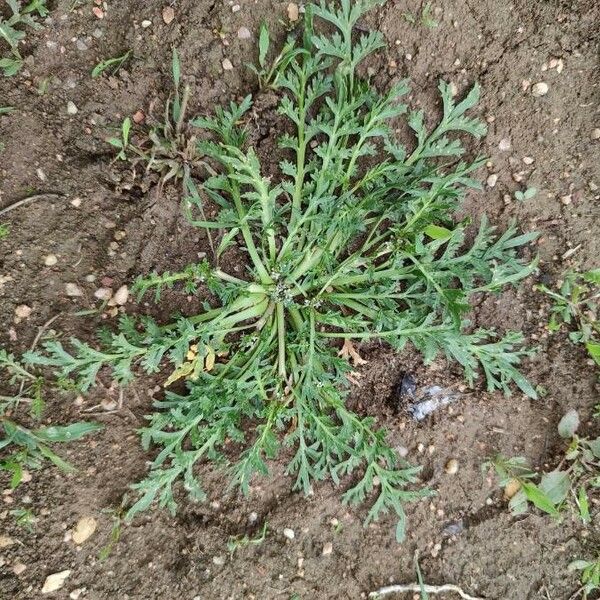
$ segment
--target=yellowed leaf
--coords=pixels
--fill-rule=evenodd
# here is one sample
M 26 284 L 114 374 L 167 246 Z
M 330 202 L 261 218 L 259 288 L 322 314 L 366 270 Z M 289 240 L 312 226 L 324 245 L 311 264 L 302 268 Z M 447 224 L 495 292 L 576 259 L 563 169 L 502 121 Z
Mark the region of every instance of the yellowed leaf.
M 206 371 L 210 371 L 214 368 L 216 356 L 214 351 L 210 346 L 206 346 L 207 352 L 205 364 L 205 367 Z
M 167 387 L 176 381 L 180 379 L 189 375 L 193 371 L 195 366 L 195 362 L 185 362 L 175 369 L 164 383 L 164 387 Z

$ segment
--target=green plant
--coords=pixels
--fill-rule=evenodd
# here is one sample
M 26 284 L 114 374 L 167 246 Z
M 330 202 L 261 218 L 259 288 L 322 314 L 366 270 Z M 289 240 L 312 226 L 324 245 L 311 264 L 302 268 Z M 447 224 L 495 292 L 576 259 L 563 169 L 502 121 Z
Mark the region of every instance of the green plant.
M 7 20 L 0 15 L 0 39 L 3 39 L 9 47 L 10 55 L 0 57 L 0 67 L 3 71 L 4 76 L 11 76 L 16 74 L 22 67 L 23 63 L 23 59 L 19 51 L 19 44 L 26 36 L 26 28 L 40 29 L 41 25 L 35 19 L 36 15 L 43 18 L 48 15 L 49 12 L 46 6 L 46 0 L 32 0 L 23 6 L 23 2 L 16 0 L 5 0 L 12 14 Z
M 595 560 L 576 560 L 570 563 L 568 569 L 571 571 L 581 571 L 580 578 L 582 586 L 581 592 L 583 593 L 582 599 L 585 600 L 590 597 L 590 593 L 600 591 L 600 555 Z
M 236 551 L 243 549 L 250 545 L 260 545 L 266 538 L 268 527 L 266 520 L 261 529 L 255 537 L 251 537 L 246 534 L 234 536 L 230 536 L 227 543 L 227 548 L 232 559 Z
M 477 85 L 457 104 L 447 83 L 441 83 L 442 115 L 439 124 L 428 132 L 422 111 L 409 112 L 408 121 L 417 138 L 411 153 L 394 141 L 389 123 L 408 110 L 398 99 L 409 90 L 403 80 L 381 96 L 356 75 L 357 64 L 384 44 L 381 33 L 364 33 L 355 42 L 352 29 L 367 9 L 383 2 L 342 0 L 338 8 L 324 4 L 307 7 L 301 50 L 277 75 L 282 92 L 279 109 L 296 130 L 281 137 L 280 178 L 265 178 L 257 152 L 248 145 L 242 119 L 251 105 L 250 97 L 191 123 L 203 132 L 195 147 L 205 176 L 183 172 L 188 194 L 183 206 L 190 223 L 218 235 L 214 267 L 206 259 L 178 273 L 154 273 L 134 284 L 139 299 L 153 289 L 159 303 L 162 289 L 179 285 L 190 295 L 201 285 L 213 294 L 201 313 L 161 326 L 149 317 L 123 317 L 116 333 L 103 333 L 99 348 L 73 338 L 67 348 L 57 341 L 45 342 L 43 350 L 26 354 L 29 363 L 54 368 L 61 377 L 76 377 L 84 391 L 108 374 L 123 386 L 132 380 L 135 366 L 153 374 L 170 363 L 165 388 L 184 378 L 188 391 L 167 391 L 141 433 L 144 447 L 161 447 L 146 478 L 133 486 L 139 496 L 127 514 L 128 519 L 158 500 L 159 506 L 177 509 L 172 487 L 180 480 L 193 499 L 205 498 L 193 467 L 206 459 L 227 465 L 232 443 L 246 447 L 230 469 L 232 484 L 247 493 L 255 473 L 263 476 L 283 445 L 293 453 L 286 472 L 295 479 L 294 488 L 310 494 L 315 481 L 331 478 L 336 484 L 353 478 L 342 499 L 355 505 L 373 497 L 365 524 L 391 509 L 398 515 L 397 540 L 404 539 L 404 503 L 430 493 L 412 489 L 420 471 L 400 458 L 373 417 L 358 415 L 345 405 L 351 367 L 334 343 L 343 340 L 346 353 L 359 357 L 352 340 L 381 339 L 400 352 L 410 342 L 428 363 L 441 355 L 462 365 L 471 386 L 483 371 L 488 390 L 509 392 L 513 381 L 525 394 L 537 395 L 516 367 L 530 352 L 521 348 L 522 336 L 510 331 L 501 339 L 491 330 L 472 330 L 465 319 L 471 295 L 497 291 L 528 276 L 536 266 L 519 260 L 517 250 L 537 236 L 530 233 L 518 235 L 514 225 L 499 236 L 484 218 L 472 243 L 465 245 L 468 222 L 454 223 L 451 216 L 465 190 L 480 186 L 470 175 L 482 162 L 465 163 L 459 159 L 464 149 L 451 132 L 482 136 L 486 127 L 464 113 L 478 101 Z M 235 276 L 218 267 L 219 255 L 236 243 L 247 253 L 248 265 L 244 273 Z M 331 34 L 313 32 L 314 17 L 334 26 Z M 220 210 L 213 221 L 203 217 L 207 198 Z M 177 121 L 183 118 L 183 101 L 176 111 Z M 178 88 L 179 61 L 173 73 Z
M 0 450 L 4 454 L 0 458 L 0 470 L 6 471 L 10 476 L 10 487 L 15 488 L 21 483 L 25 469 L 39 469 L 47 459 L 63 471 L 70 472 L 74 470 L 72 466 L 52 450 L 53 444 L 74 441 L 90 433 L 100 430 L 101 426 L 94 423 L 75 423 L 65 426 L 40 426 L 33 428 L 26 427 L 15 419 L 15 415 L 22 404 L 28 405 L 30 418 L 38 422 L 43 412 L 44 404 L 41 394 L 43 379 L 39 376 L 33 374 L 12 355 L 0 348 L 0 370 L 7 371 L 9 378 L 9 384 L 19 384 L 19 390 L 16 394 L 0 396 Z
M 113 146 L 119 149 L 119 151 L 116 157 L 116 160 L 128 160 L 127 151 L 129 147 L 129 139 L 131 128 L 131 119 L 128 117 L 124 119 L 124 120 L 121 126 L 121 138 L 110 138 L 106 141 Z
M 14 517 L 17 525 L 24 528 L 29 532 L 33 532 L 37 519 L 31 509 L 18 508 L 10 510 L 10 514 Z
M 128 501 L 126 493 L 122 499 L 120 506 L 112 509 L 107 509 L 103 510 L 110 515 L 112 522 L 111 530 L 108 541 L 101 549 L 98 556 L 99 560 L 104 561 L 110 556 L 114 548 L 120 541 L 124 516 L 126 512 L 126 506 Z
M 418 20 L 421 25 L 430 28 L 434 28 L 439 26 L 439 24 L 432 16 L 431 3 L 427 2 L 421 11 L 420 15 L 416 16 L 410 12 L 405 12 L 401 14 L 405 20 L 413 25 L 416 25 Z
M 563 459 L 556 470 L 541 475 L 530 468 L 525 458 L 521 457 L 507 458 L 500 455 L 483 464 L 483 468 L 493 467 L 498 475 L 501 485 L 505 487 L 505 495 L 510 498 L 509 507 L 512 514 L 521 514 L 527 510 L 529 502 L 541 510 L 553 516 L 558 516 L 561 507 L 569 497 L 569 492 L 572 497 L 570 505 L 574 507 L 582 522 L 587 525 L 591 522 L 589 494 L 590 490 L 596 491 L 600 489 L 600 437 L 593 440 L 581 437 L 576 434 L 580 421 L 576 410 L 568 410 L 558 424 L 558 434 L 569 443 Z M 539 485 L 534 483 L 534 479 L 540 479 Z
M 517 190 L 514 194 L 515 199 L 522 202 L 529 200 L 535 197 L 537 193 L 537 188 L 533 187 L 528 187 L 523 191 Z
M 9 114 L 15 111 L 15 108 L 11 106 L 2 106 L 4 107 L 0 107 L 0 115 L 1 115 Z
M 128 143 L 128 147 L 132 152 L 134 156 L 130 157 L 135 165 L 141 163 L 145 164 L 146 170 L 158 173 L 162 185 L 170 180 L 183 180 L 183 190 L 187 193 L 190 179 L 189 175 L 192 170 L 204 164 L 195 136 L 189 124 L 186 120 L 186 116 L 190 93 L 190 87 L 186 84 L 181 92 L 181 67 L 177 51 L 173 49 L 171 65 L 171 70 L 174 87 L 174 92 L 167 100 L 164 111 L 164 121 L 153 126 L 142 139 L 139 144 Z M 113 138 L 107 141 L 119 148 L 114 142 L 119 140 Z M 122 148 L 116 158 L 124 158 Z
M 598 320 L 598 313 L 600 306 L 600 268 L 582 273 L 570 272 L 566 273 L 558 291 L 554 291 L 543 285 L 537 285 L 537 289 L 550 296 L 554 301 L 551 311 L 551 315 L 548 327 L 551 332 L 559 331 L 563 324 L 576 329 L 569 332 L 569 339 L 575 344 L 584 344 L 589 354 L 596 363 L 600 366 L 600 324 Z
M 10 227 L 8 224 L 4 223 L 0 223 L 0 241 L 4 239 L 9 235 L 10 231 Z
M 132 50 L 127 50 L 123 55 L 116 57 L 107 59 L 100 62 L 95 66 L 91 73 L 92 78 L 96 78 L 103 74 L 106 71 L 110 69 L 111 75 L 115 75 L 118 71 L 129 58 L 132 54 Z
M 274 88 L 278 87 L 279 79 L 282 74 L 293 59 L 301 55 L 305 49 L 296 46 L 296 41 L 293 35 L 289 36 L 288 39 L 282 49 L 271 63 L 267 63 L 267 58 L 270 46 L 270 34 L 266 23 L 263 21 L 260 28 L 258 50 L 258 65 L 249 64 L 245 65 L 257 75 L 260 89 L 262 89 L 270 86 Z
M 518 515 L 527 512 L 530 503 L 540 510 L 554 517 L 559 517 L 559 508 L 566 498 L 570 489 L 570 483 L 569 474 L 564 471 L 556 470 L 542 475 L 539 484 L 534 483 L 533 479 L 539 479 L 539 474 L 532 470 L 524 457 L 515 457 L 509 458 L 498 455 L 483 464 L 484 470 L 493 466 L 499 479 L 500 485 L 505 488 L 505 494 L 510 497 L 509 508 L 511 514 Z

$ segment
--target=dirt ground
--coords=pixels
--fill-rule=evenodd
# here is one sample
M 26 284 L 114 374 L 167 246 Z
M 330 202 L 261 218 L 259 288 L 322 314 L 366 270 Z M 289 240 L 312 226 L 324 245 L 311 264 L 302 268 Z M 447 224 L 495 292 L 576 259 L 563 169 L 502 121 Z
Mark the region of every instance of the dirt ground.
M 555 467 L 563 450 L 555 425 L 568 408 L 578 408 L 590 433 L 592 406 L 599 401 L 597 378 L 585 355 L 561 334 L 549 337 L 546 330 L 548 304 L 528 280 L 517 290 L 483 300 L 473 311 L 473 321 L 480 326 L 522 330 L 539 353 L 524 366 L 525 375 L 548 392 L 538 400 L 466 390 L 459 401 L 419 424 L 393 408 L 393 392 L 403 372 L 414 372 L 419 384 L 460 385 L 460 373 L 441 361 L 426 369 L 410 351 L 398 356 L 375 344 L 363 349 L 369 362 L 351 400 L 361 411 L 375 415 L 412 462 L 423 465 L 423 481 L 438 494 L 408 507 L 408 537 L 403 546 L 395 543 L 392 516 L 364 529 L 365 510 L 342 507 L 339 490 L 330 484 L 319 485 L 310 499 L 291 492 L 282 464 L 275 464 L 270 478 L 257 481 L 246 499 L 226 492 L 222 473 L 206 468 L 202 474 L 210 500 L 194 506 L 182 496 L 176 518 L 162 511 L 148 512 L 123 529 L 107 560 L 98 556 L 109 541 L 114 512 L 129 484 L 143 476 L 148 459 L 135 432 L 151 408 L 153 382 L 144 377 L 126 391 L 123 409 L 105 413 L 97 404 L 116 392 L 99 388 L 77 403 L 74 393 L 50 397 L 45 422 L 66 423 L 89 417 L 106 425 L 102 433 L 63 448 L 63 455 L 78 467 L 72 476 L 46 468 L 0 501 L 0 532 L 19 541 L 0 551 L 0 599 L 37 600 L 46 575 L 67 569 L 72 571 L 63 589 L 47 597 L 101 600 L 357 599 L 386 584 L 414 582 L 413 554 L 418 548 L 423 575 L 429 584 L 455 583 L 473 595 L 492 600 L 568 600 L 578 588 L 577 576 L 567 572 L 567 563 L 600 547 L 598 523 L 586 529 L 567 514 L 559 521 L 536 514 L 511 518 L 500 490 L 480 466 L 491 454 L 524 455 L 540 470 Z M 176 16 L 168 26 L 160 16 L 167 0 L 107 0 L 102 20 L 92 13 L 93 1 L 56 0 L 44 28 L 30 36 L 25 46 L 29 59 L 19 76 L 0 80 L 0 106 L 15 106 L 16 112 L 0 118 L 0 210 L 33 193 L 50 194 L 0 216 L 12 229 L 0 246 L 0 344 L 16 352 L 28 348 L 41 325 L 60 313 L 52 328 L 90 339 L 102 318 L 73 314 L 97 306 L 92 293 L 107 276 L 115 288 L 152 269 L 173 271 L 193 261 L 206 244 L 202 233 L 187 227 L 179 212 L 178 189 L 167 186 L 159 196 L 151 179 L 131 188 L 128 170 L 110 163 L 115 151 L 104 141 L 125 116 L 140 110 L 159 116 L 170 89 L 170 48 L 178 48 L 184 75 L 193 88 L 191 113 L 205 113 L 220 103 L 256 90 L 256 80 L 244 64 L 255 60 L 257 31 L 264 18 L 283 40 L 288 3 L 265 0 L 179 0 L 171 2 Z M 600 5 L 594 0 L 439 0 L 432 5 L 436 28 L 410 23 L 403 13 L 419 14 L 421 3 L 392 0 L 370 15 L 364 26 L 382 31 L 389 46 L 370 65 L 381 90 L 403 76 L 412 79 L 411 105 L 437 110 L 436 85 L 440 77 L 453 82 L 460 92 L 477 80 L 484 90 L 479 110 L 490 126 L 488 136 L 474 150 L 490 157 L 480 179 L 496 172 L 498 183 L 470 196 L 461 211 L 476 218 L 484 212 L 501 227 L 514 218 L 524 231 L 539 230 L 540 280 L 552 285 L 567 268 L 587 269 L 599 266 L 600 142 L 591 138 L 600 121 Z M 102 59 L 120 54 L 131 48 L 135 57 L 115 76 L 92 79 L 89 72 Z M 93 516 L 99 522 L 94 536 L 78 547 L 67 534 L 82 516 Z M 226 541 L 235 534 L 255 535 L 266 520 L 269 529 L 265 541 L 229 554 Z M 17 526 L 8 510 L 28 506 L 39 519 L 31 533 Z M 539 189 L 535 198 L 519 203 L 512 194 L 528 185 Z M 32 307 L 31 317 L 15 324 L 13 311 L 20 303 Z M 175 297 L 160 309 L 146 307 L 164 319 L 177 306 Z M 65 294 L 66 283 L 77 283 L 84 295 L 72 298 Z M 451 457 L 459 461 L 458 473 L 449 476 L 443 467 Z M 548 94 L 534 97 L 530 85 L 547 82 Z M 239 27 L 248 27 L 252 39 L 238 39 Z M 43 264 L 48 253 L 59 258 L 54 267 Z M 229 58 L 234 69 L 223 71 L 223 59 Z M 295 531 L 292 541 L 282 534 L 285 527 Z M 67 102 L 75 103 L 77 114 L 67 113 Z M 330 542 L 334 551 L 323 556 L 323 546 Z M 13 569 L 20 562 L 27 567 L 16 576 Z M 446 527 L 462 523 L 451 536 Z M 268 128 L 259 138 L 269 144 Z

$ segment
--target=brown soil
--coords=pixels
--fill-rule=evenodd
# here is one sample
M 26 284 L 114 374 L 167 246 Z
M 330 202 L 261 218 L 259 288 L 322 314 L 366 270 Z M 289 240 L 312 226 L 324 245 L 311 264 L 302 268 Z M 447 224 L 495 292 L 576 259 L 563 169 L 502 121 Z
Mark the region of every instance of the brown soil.
M 143 475 L 147 458 L 135 432 L 150 409 L 152 382 L 142 378 L 126 392 L 123 410 L 92 415 L 107 426 L 101 434 L 65 447 L 63 455 L 79 468 L 71 477 L 51 469 L 35 472 L 32 481 L 2 496 L 0 532 L 20 542 L 0 552 L 0 598 L 20 600 L 39 598 L 46 575 L 66 569 L 73 570 L 64 588 L 50 597 L 64 598 L 80 587 L 86 600 L 143 599 L 357 599 L 390 582 L 413 582 L 413 551 L 420 550 L 422 571 L 428 584 L 456 583 L 472 594 L 495 600 L 568 599 L 579 585 L 566 564 L 595 550 L 600 534 L 566 514 L 560 522 L 537 514 L 512 519 L 493 480 L 481 474 L 480 466 L 493 452 L 527 456 L 538 469 L 554 467 L 563 449 L 555 425 L 567 408 L 577 408 L 587 421 L 598 398 L 595 375 L 583 352 L 560 335 L 547 337 L 547 304 L 529 281 L 519 289 L 481 302 L 472 313 L 476 325 L 522 330 L 540 351 L 524 368 L 528 377 L 548 391 L 539 401 L 469 390 L 459 401 L 418 425 L 388 402 L 402 372 L 413 371 L 421 384 L 457 385 L 461 378 L 441 362 L 425 370 L 410 352 L 397 356 L 374 344 L 363 351 L 369 362 L 352 400 L 388 428 L 394 442 L 407 448 L 410 461 L 423 465 L 424 480 L 438 495 L 408 507 L 409 533 L 404 545 L 395 544 L 392 517 L 363 528 L 364 509 L 350 510 L 340 504 L 340 491 L 329 484 L 319 485 L 310 499 L 292 493 L 281 464 L 274 464 L 270 478 L 257 481 L 247 499 L 226 492 L 222 474 L 206 468 L 203 475 L 210 501 L 192 506 L 183 496 L 175 519 L 160 510 L 146 514 L 127 527 L 106 561 L 97 557 L 110 538 L 111 514 L 129 485 Z M 239 12 L 229 2 L 198 0 L 173 1 L 175 20 L 166 26 L 160 15 L 167 2 L 131 0 L 109 1 L 102 21 L 91 14 L 92 0 L 71 11 L 72 0 L 56 0 L 46 27 L 27 38 L 28 65 L 16 78 L 0 80 L 0 106 L 11 105 L 18 110 L 0 118 L 1 163 L 0 209 L 34 192 L 55 194 L 6 213 L 12 234 L 0 244 L 1 343 L 15 351 L 27 349 L 41 324 L 61 312 L 53 328 L 90 339 L 101 319 L 72 313 L 95 306 L 92 294 L 103 277 L 112 277 L 115 287 L 153 269 L 174 270 L 191 262 L 205 246 L 204 235 L 188 227 L 180 215 L 177 189 L 166 187 L 161 196 L 149 185 L 123 190 L 130 174 L 110 162 L 114 153 L 104 141 L 114 126 L 139 109 L 159 115 L 168 94 L 171 46 L 179 48 L 183 70 L 194 90 L 191 112 L 208 112 L 214 105 L 256 89 L 255 80 L 243 64 L 253 60 L 259 23 L 265 17 L 282 40 L 287 2 L 239 0 Z M 598 142 L 591 139 L 591 131 L 600 125 L 598 52 L 600 7 L 594 0 L 450 0 L 434 3 L 438 28 L 410 24 L 402 14 L 421 10 L 419 3 L 391 1 L 368 18 L 366 26 L 383 31 L 390 48 L 372 63 L 378 88 L 406 75 L 413 81 L 412 104 L 435 108 L 437 79 L 452 80 L 460 91 L 477 79 L 484 87 L 480 111 L 489 121 L 489 133 L 478 150 L 490 157 L 489 171 L 499 174 L 496 187 L 471 195 L 462 211 L 476 217 L 485 211 L 500 227 L 514 217 L 523 230 L 540 230 L 540 277 L 551 284 L 565 269 L 598 267 L 600 199 L 591 182 L 600 183 Z M 45 421 L 63 423 L 90 417 L 89 409 L 115 391 L 100 388 L 84 398 L 82 407 L 68 393 L 50 398 Z M 135 57 L 117 76 L 92 79 L 89 72 L 100 59 L 116 56 L 131 48 Z M 63 537 L 86 514 L 98 519 L 98 530 L 80 549 Z M 266 519 L 270 529 L 265 541 L 229 555 L 225 546 L 230 535 L 255 534 Z M 32 534 L 16 526 L 9 509 L 29 506 L 39 519 Z M 540 192 L 525 203 L 512 200 L 516 171 Z M 549 83 L 549 93 L 539 99 L 523 88 L 524 80 Z M 18 324 L 13 323 L 16 305 L 31 305 L 33 315 Z M 64 292 L 69 281 L 85 290 L 84 297 L 69 299 Z M 445 527 L 462 519 L 464 530 L 450 538 L 442 534 Z M 443 472 L 448 458 L 460 460 L 456 476 Z M 241 25 L 251 29 L 254 40 L 240 40 L 235 34 Z M 546 68 L 552 58 L 563 59 L 563 72 Z M 165 319 L 179 303 L 174 298 L 163 306 Z M 45 268 L 44 255 L 56 254 L 58 265 Z M 287 540 L 282 533 L 284 527 L 295 529 L 295 540 Z M 111 247 L 115 231 L 125 231 L 125 238 Z M 18 576 L 11 570 L 17 561 L 28 567 Z M 333 542 L 332 555 L 321 556 L 324 543 Z M 80 109 L 73 117 L 66 113 L 69 100 Z M 223 72 L 222 59 L 230 58 L 235 69 Z M 502 138 L 511 140 L 510 151 L 498 150 Z M 268 128 L 258 136 L 259 144 L 269 144 Z M 251 512 L 259 515 L 255 525 L 248 524 Z M 561 258 L 569 248 L 578 248 L 568 259 Z

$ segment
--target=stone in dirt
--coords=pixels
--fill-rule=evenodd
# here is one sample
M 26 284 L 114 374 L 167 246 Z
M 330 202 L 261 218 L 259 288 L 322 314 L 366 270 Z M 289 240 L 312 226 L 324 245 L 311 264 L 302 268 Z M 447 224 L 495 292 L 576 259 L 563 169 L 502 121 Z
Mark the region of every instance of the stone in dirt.
M 168 6 L 163 9 L 162 13 L 162 17 L 165 24 L 170 24 L 173 20 L 175 16 L 175 12 L 173 8 L 170 6 Z
M 97 521 L 92 517 L 82 517 L 78 522 L 72 533 L 72 539 L 75 543 L 79 545 L 84 543 L 87 539 L 91 537 L 95 531 L 97 526 Z
M 46 594 L 51 593 L 58 590 L 62 588 L 65 583 L 66 579 L 70 576 L 72 570 L 64 570 L 59 572 L 52 574 L 47 577 L 41 590 L 42 594 Z

